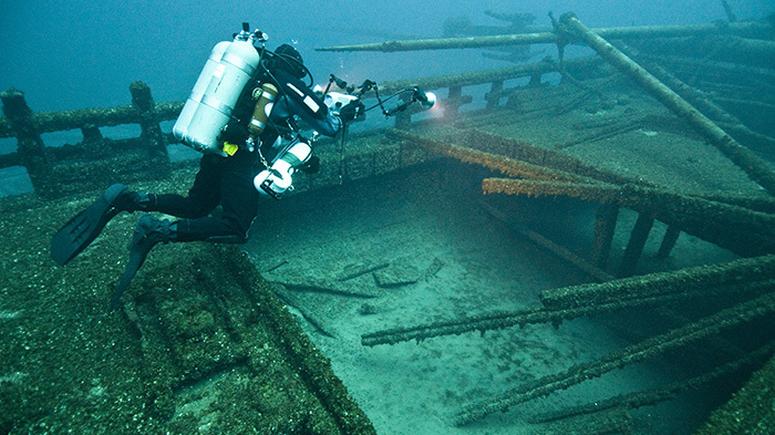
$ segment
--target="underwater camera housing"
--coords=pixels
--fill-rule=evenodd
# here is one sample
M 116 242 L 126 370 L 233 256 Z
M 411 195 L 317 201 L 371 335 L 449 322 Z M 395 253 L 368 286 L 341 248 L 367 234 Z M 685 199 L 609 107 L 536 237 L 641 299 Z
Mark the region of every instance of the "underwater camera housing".
M 432 92 L 426 91 L 417 86 L 413 86 L 402 89 L 385 98 L 380 96 L 378 83 L 368 79 L 359 86 L 348 85 L 348 83 L 331 73 L 328 85 L 324 90 L 321 86 L 316 85 L 313 91 L 323 96 L 326 107 L 335 113 L 339 113 L 355 106 L 354 120 L 362 120 L 365 116 L 366 112 L 379 107 L 385 117 L 390 117 L 406 110 L 415 103 L 419 103 L 421 110 L 428 110 L 435 106 L 438 97 Z M 359 102 L 363 95 L 371 91 L 375 93 L 377 104 L 367 108 Z M 402 97 L 403 102 L 389 109 L 385 108 L 385 103 L 396 97 Z M 329 90 L 334 83 L 346 92 L 338 92 Z
M 260 172 L 253 180 L 254 186 L 258 192 L 272 197 L 278 199 L 286 193 L 293 190 L 293 184 L 292 176 L 297 170 L 308 162 L 312 155 L 312 148 L 307 142 L 299 141 L 292 145 L 283 153 L 277 157 L 270 167 Z
M 260 56 L 254 45 L 256 42 L 262 44 L 268 40 L 268 36 L 259 30 L 249 31 L 249 23 L 243 23 L 242 31 L 234 34 L 233 40 L 220 42 L 214 46 L 172 130 L 174 136 L 183 143 L 201 152 L 226 155 L 219 140 L 220 134 L 229 121 L 235 106 L 244 88 L 259 67 Z

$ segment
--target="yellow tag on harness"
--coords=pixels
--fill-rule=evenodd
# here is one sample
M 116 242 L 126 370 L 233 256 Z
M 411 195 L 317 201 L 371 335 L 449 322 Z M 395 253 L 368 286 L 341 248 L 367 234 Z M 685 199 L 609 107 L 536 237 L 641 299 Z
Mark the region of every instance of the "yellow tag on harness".
M 223 145 L 223 150 L 228 156 L 232 156 L 238 151 L 239 147 L 238 145 L 230 143 L 231 142 L 224 142 Z

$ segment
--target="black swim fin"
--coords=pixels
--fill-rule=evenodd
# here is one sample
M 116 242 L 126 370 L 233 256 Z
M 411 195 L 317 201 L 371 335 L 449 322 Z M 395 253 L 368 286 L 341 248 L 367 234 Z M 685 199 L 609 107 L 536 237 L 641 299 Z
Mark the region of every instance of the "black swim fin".
M 124 184 L 113 184 L 88 207 L 80 212 L 72 218 L 52 237 L 50 250 L 52 259 L 61 266 L 65 265 L 91 244 L 110 220 L 121 211 L 114 207 L 117 198 L 129 188 Z
M 129 260 L 122 275 L 117 283 L 110 302 L 110 309 L 115 310 L 119 306 L 121 297 L 130 284 L 137 272 L 142 266 L 148 254 L 155 245 L 162 242 L 166 243 L 175 239 L 176 235 L 176 223 L 165 220 L 157 219 L 149 215 L 143 215 L 139 220 L 135 229 L 133 235 L 129 248 Z

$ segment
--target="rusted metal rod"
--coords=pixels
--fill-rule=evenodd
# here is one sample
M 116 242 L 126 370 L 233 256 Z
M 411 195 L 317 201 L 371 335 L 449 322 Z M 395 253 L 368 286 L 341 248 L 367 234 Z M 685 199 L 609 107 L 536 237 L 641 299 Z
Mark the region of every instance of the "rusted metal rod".
M 667 86 L 662 83 L 651 74 L 617 49 L 599 34 L 595 33 L 588 28 L 572 13 L 565 13 L 560 19 L 562 26 L 568 34 L 581 39 L 611 64 L 633 79 L 668 108 L 675 113 L 685 119 L 713 145 L 738 166 L 747 173 L 750 178 L 762 186 L 771 194 L 775 195 L 775 173 L 768 163 L 740 144 L 733 138 Z

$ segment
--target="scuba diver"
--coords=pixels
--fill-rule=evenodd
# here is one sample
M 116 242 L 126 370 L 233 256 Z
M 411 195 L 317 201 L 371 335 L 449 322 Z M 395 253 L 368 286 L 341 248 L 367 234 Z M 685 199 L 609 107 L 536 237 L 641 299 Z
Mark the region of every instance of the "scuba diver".
M 249 229 L 258 211 L 261 196 L 278 197 L 292 188 L 291 176 L 295 170 L 315 172 L 319 164 L 317 157 L 312 156 L 309 141 L 295 135 L 298 119 L 319 134 L 332 137 L 363 108 L 362 102 L 354 100 L 346 106 L 329 111 L 321 96 L 315 95 L 302 80 L 310 74 L 300 54 L 291 45 L 281 44 L 274 52 L 253 45 L 254 40 L 263 37 L 261 32 L 248 33 L 245 25 L 232 43 L 226 42 L 216 46 L 172 132 L 185 143 L 205 152 L 200 161 L 200 168 L 187 196 L 132 191 L 123 184 L 113 184 L 90 206 L 76 215 L 55 234 L 51 243 L 51 255 L 59 265 L 65 265 L 88 247 L 111 219 L 121 212 L 161 212 L 181 219 L 173 221 L 160 219 L 148 214 L 142 215 L 137 223 L 129 248 L 129 260 L 112 296 L 111 307 L 117 306 L 123 293 L 153 247 L 160 243 L 200 241 L 245 243 Z M 231 84 L 237 84 L 230 91 L 236 98 L 232 110 L 214 104 L 229 104 L 211 91 L 214 76 L 220 79 L 217 88 L 221 90 Z M 220 204 L 223 212 L 217 216 L 209 215 Z M 222 79 L 233 69 L 231 81 Z M 211 89 L 201 89 L 200 80 Z M 283 139 L 291 141 L 283 146 Z
M 171 221 L 144 214 L 138 220 L 130 243 L 128 263 L 114 290 L 110 305 L 114 310 L 153 247 L 160 243 L 200 241 L 244 244 L 263 197 L 278 198 L 293 190 L 293 174 L 298 171 L 317 172 L 320 160 L 312 154 L 312 145 L 319 135 L 334 137 L 341 131 L 343 144 L 348 123 L 363 118 L 365 112 L 378 107 L 387 118 L 418 104 L 424 111 L 434 106 L 436 98 L 432 92 L 424 92 L 415 86 L 401 90 L 383 99 L 375 82 L 367 80 L 357 88 L 332 75 L 327 88 L 312 90 L 312 76 L 298 51 L 290 45 L 282 44 L 273 52 L 265 48 L 266 34 L 259 30 L 249 31 L 248 23 L 243 23 L 242 31 L 234 34 L 233 40 L 220 42 L 213 49 L 173 127 L 173 135 L 183 143 L 203 153 L 193 185 L 186 196 L 132 191 L 124 184 L 114 184 L 98 197 L 94 203 L 70 219 L 51 239 L 51 257 L 63 267 L 90 245 L 112 218 L 122 212 L 161 212 L 180 219 Z M 378 103 L 367 109 L 360 99 L 369 91 L 374 91 Z M 385 108 L 384 103 L 400 96 L 402 103 L 390 109 Z M 347 93 L 329 91 L 333 83 Z M 310 137 L 302 135 L 302 127 L 314 131 Z M 219 204 L 223 213 L 210 215 Z

